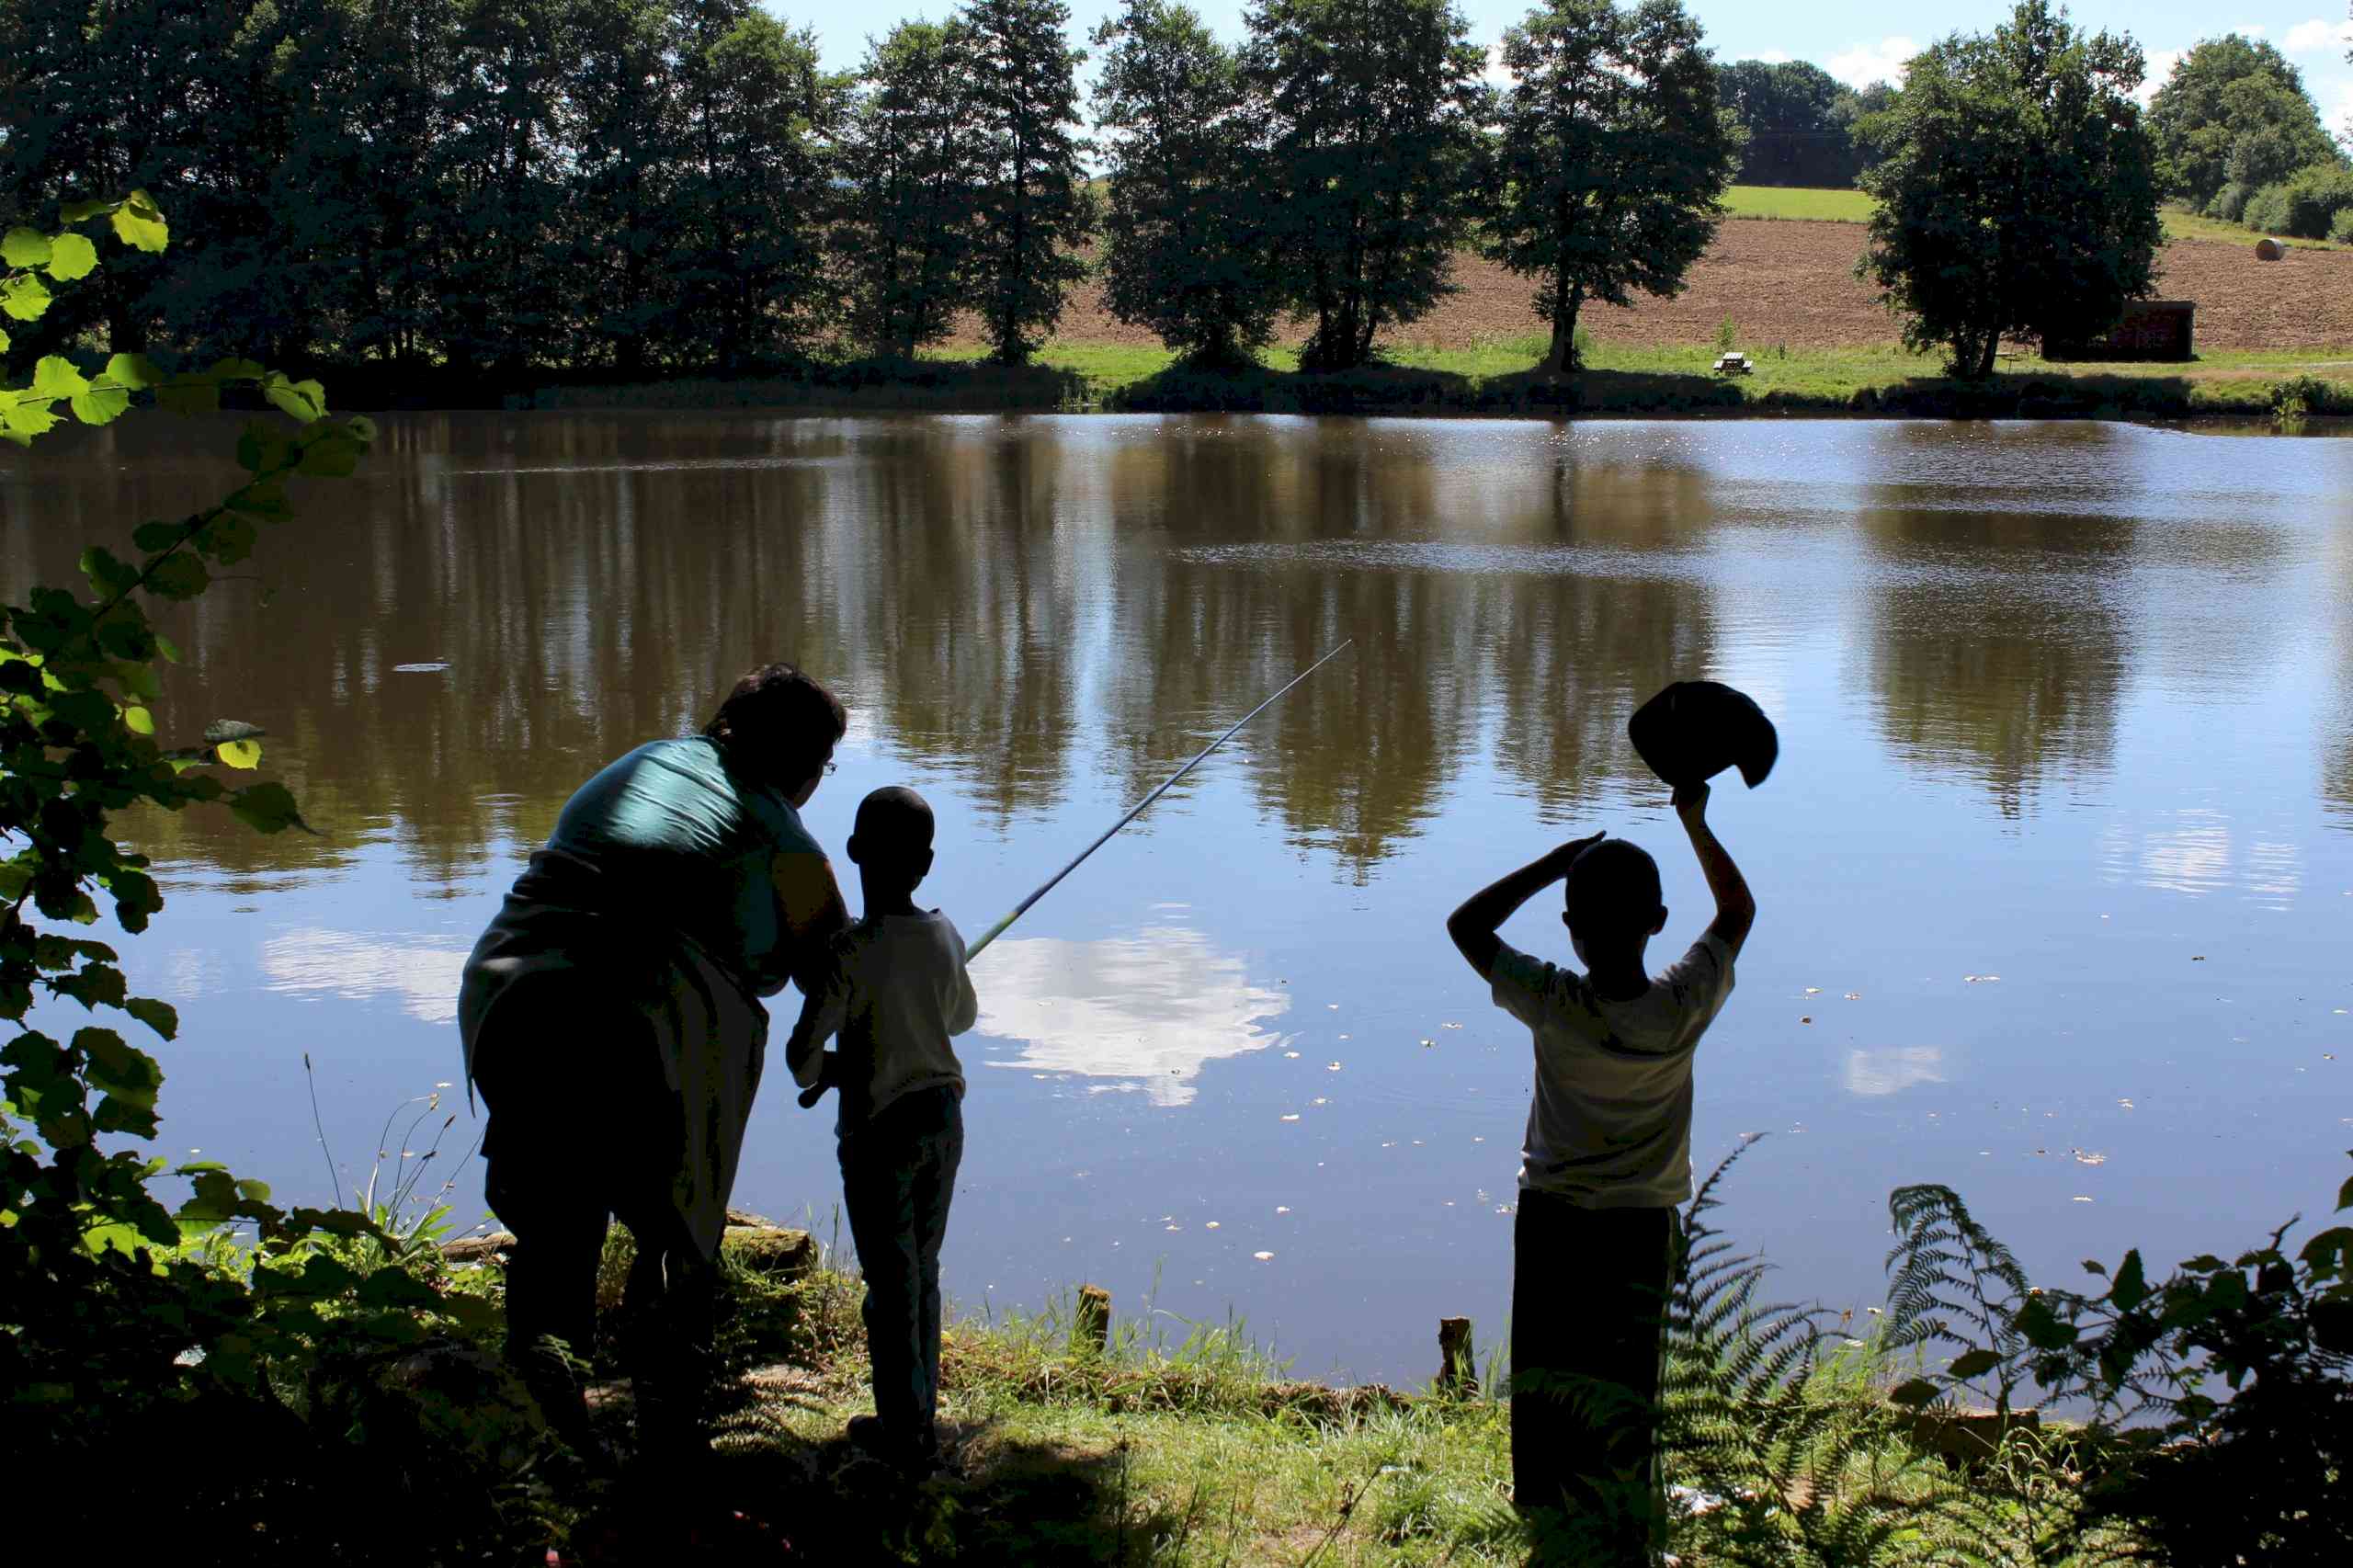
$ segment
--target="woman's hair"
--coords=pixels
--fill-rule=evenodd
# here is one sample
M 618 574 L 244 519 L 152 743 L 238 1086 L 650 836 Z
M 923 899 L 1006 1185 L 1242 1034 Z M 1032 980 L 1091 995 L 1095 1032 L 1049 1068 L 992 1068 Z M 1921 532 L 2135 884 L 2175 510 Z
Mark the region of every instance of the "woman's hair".
M 841 702 L 821 683 L 790 663 L 776 663 L 752 668 L 738 680 L 702 732 L 725 753 L 730 765 L 774 785 L 792 785 L 814 774 L 847 730 L 847 713 Z

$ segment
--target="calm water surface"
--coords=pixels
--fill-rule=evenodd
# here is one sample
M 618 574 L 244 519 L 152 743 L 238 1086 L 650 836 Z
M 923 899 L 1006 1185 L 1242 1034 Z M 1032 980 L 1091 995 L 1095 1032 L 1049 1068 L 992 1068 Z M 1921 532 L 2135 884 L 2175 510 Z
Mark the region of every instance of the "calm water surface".
M 1664 796 L 1622 740 L 1631 708 L 1673 677 L 1711 676 L 1756 693 L 1781 725 L 1783 761 L 1753 795 L 1725 776 L 1712 813 L 1763 905 L 1733 1000 L 1702 1048 L 1695 1152 L 1702 1169 L 1760 1131 L 1731 1187 L 1730 1224 L 1783 1266 L 1783 1292 L 1855 1306 L 1879 1301 L 1889 1187 L 1949 1182 L 2045 1276 L 2136 1243 L 2163 1261 L 2250 1242 L 2294 1210 L 2325 1213 L 2353 1126 L 2353 442 L 2211 437 L 2109 425 L 1398 423 L 1249 418 L 457 416 L 395 418 L 361 479 L 327 487 L 181 624 L 166 731 L 224 716 L 255 722 L 324 839 L 261 841 L 212 815 L 137 825 L 165 867 L 172 908 L 132 949 L 137 975 L 186 1021 L 165 1057 L 168 1153 L 199 1149 L 305 1200 L 329 1192 L 301 1064 L 309 1052 L 342 1181 L 366 1172 L 386 1112 L 458 1074 L 452 1002 L 463 953 L 572 787 L 633 744 L 693 727 L 741 666 L 784 654 L 821 671 L 854 711 L 841 765 L 807 815 L 836 850 L 867 790 L 911 782 L 938 809 L 941 852 L 926 894 L 974 932 L 1258 697 L 1344 636 L 1357 645 L 1171 795 L 978 960 L 967 1158 L 946 1259 L 950 1291 L 967 1307 L 1028 1308 L 1084 1279 L 1183 1319 L 1241 1316 L 1307 1374 L 1418 1381 L 1433 1369 L 1435 1318 L 1469 1312 L 1492 1344 L 1503 1326 L 1529 1046 L 1450 950 L 1441 920 L 1466 892 L 1564 836 L 1607 827 L 1660 853 L 1677 951 L 1710 909 Z M 0 469 L 0 588 L 66 577 L 80 546 L 222 494 L 224 432 L 145 420 Z M 825 1224 L 836 1189 L 827 1114 L 800 1113 L 778 1081 L 756 1115 L 738 1203 Z M 1507 932 L 1541 951 L 1563 945 L 1549 905 Z M 460 1216 L 481 1216 L 478 1165 L 459 1175 Z M 617 1099 L 599 1137 L 630 1138 L 633 1108 Z

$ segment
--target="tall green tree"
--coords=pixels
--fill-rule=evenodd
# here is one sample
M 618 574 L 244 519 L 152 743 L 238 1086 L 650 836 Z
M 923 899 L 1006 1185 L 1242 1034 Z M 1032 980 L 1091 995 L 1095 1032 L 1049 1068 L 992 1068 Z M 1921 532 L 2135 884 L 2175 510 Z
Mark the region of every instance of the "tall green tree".
M 1102 23 L 1090 40 L 1105 53 L 1092 104 L 1104 151 L 1108 187 L 1103 258 L 1107 306 L 1117 319 L 1146 328 L 1191 361 L 1222 365 L 1244 360 L 1270 339 L 1279 301 L 1263 194 L 1253 187 L 1259 166 L 1260 126 L 1236 58 L 1189 7 L 1165 0 L 1130 0 L 1125 12 Z
M 2263 176 L 2245 183 L 2250 190 L 2316 162 L 2333 161 L 2338 156 L 2298 70 L 2269 42 L 2233 33 L 2201 41 L 2181 57 L 2150 101 L 2146 122 L 2156 145 L 2165 188 L 2203 211 L 2226 184 L 2239 179 L 2233 172 L 2234 154 L 2245 144 L 2240 171 Z
M 459 70 L 456 0 L 278 0 L 286 23 L 276 68 L 297 108 L 276 178 L 289 267 L 323 338 L 343 356 L 404 367 L 419 367 L 438 358 L 441 269 L 449 252 L 452 194 L 442 183 L 449 161 L 441 154 Z
M 512 381 L 535 351 L 544 362 L 562 344 L 565 301 L 559 267 L 565 247 L 563 220 L 571 191 L 571 107 L 566 97 L 566 63 L 580 52 L 574 24 L 584 8 L 575 0 L 461 0 L 445 115 L 448 131 L 435 148 L 436 177 L 448 215 L 436 276 L 434 336 L 449 361 L 494 369 Z
M 967 0 L 960 17 L 969 56 L 972 121 L 978 134 L 977 221 L 969 262 L 974 298 L 997 362 L 1025 363 L 1058 321 L 1071 287 L 1086 276 L 1078 250 L 1094 230 L 1096 205 L 1087 181 L 1074 71 L 1085 56 L 1064 44 L 1069 8 L 1060 0 Z
M 1244 59 L 1270 123 L 1268 212 L 1290 306 L 1316 323 L 1301 359 L 1310 369 L 1341 369 L 1366 364 L 1382 328 L 1416 320 L 1451 290 L 1450 262 L 1473 217 L 1490 96 L 1480 80 L 1485 59 L 1460 10 L 1447 0 L 1260 0 L 1247 15 L 1251 36 Z
M 1904 315 L 1904 338 L 1913 347 L 1945 347 L 1954 374 L 1986 377 L 2003 336 L 2075 342 L 2105 332 L 2129 301 L 2150 293 L 2160 238 L 2155 146 L 2132 95 L 2144 73 L 2141 48 L 2129 35 L 2083 34 L 2045 0 L 2024 0 L 1994 33 L 1951 36 L 1915 59 L 1894 106 L 1869 127 L 1888 155 L 1862 182 L 1877 201 L 1859 272 L 1878 285 L 1882 301 Z
M 1636 291 L 1666 297 L 1681 291 L 1688 269 L 1711 243 L 1738 153 L 1738 129 L 1718 102 L 1718 84 L 1696 22 L 1677 0 L 1649 0 L 1623 8 L 1604 0 L 1552 0 L 1505 32 L 1501 59 L 1515 82 L 1503 99 L 1496 199 L 1484 248 L 1507 268 L 1540 280 L 1534 308 L 1552 331 L 1544 369 L 1572 369 L 1578 313 L 1586 300 L 1626 305 Z
M 673 235 L 669 219 L 679 173 L 676 98 L 678 87 L 666 0 L 578 0 L 574 20 L 576 53 L 570 63 L 566 88 L 573 136 L 563 271 L 575 362 L 609 367 L 629 380 L 676 354 L 690 331 L 678 316 L 668 265 Z
M 1820 67 L 1802 61 L 1768 62 L 1752 59 L 1715 65 L 1718 97 L 1745 132 L 1738 177 L 1741 183 L 1838 188 L 1850 185 L 1859 168 L 1851 135 L 1851 119 L 1840 110 L 1852 93 Z
M 982 181 L 981 136 L 970 109 L 972 89 L 969 36 L 961 23 L 904 22 L 870 47 L 844 140 L 842 167 L 849 198 L 842 231 L 842 261 L 855 335 L 878 354 L 905 358 L 950 333 L 975 239 Z
M 672 262 L 682 312 L 702 329 L 717 368 L 731 372 L 801 348 L 828 324 L 829 286 L 820 219 L 834 207 L 832 147 L 847 85 L 820 70 L 813 32 L 790 29 L 748 0 L 680 0 L 678 131 L 683 152 L 673 221 L 681 239 Z

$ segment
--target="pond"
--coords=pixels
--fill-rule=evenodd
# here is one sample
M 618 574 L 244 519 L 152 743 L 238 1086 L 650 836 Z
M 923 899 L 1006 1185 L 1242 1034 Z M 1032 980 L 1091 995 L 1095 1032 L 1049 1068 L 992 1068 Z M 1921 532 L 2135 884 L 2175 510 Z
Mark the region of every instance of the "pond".
M 490 415 L 396 416 L 358 479 L 313 488 L 245 569 L 179 619 L 165 733 L 230 716 L 267 727 L 268 757 L 324 836 L 258 840 L 219 813 L 131 824 L 163 866 L 171 907 L 131 950 L 134 978 L 181 1008 L 183 1039 L 165 1050 L 166 1153 L 218 1158 L 305 1201 L 365 1181 L 387 1113 L 459 1075 L 453 998 L 465 950 L 573 786 L 637 742 L 693 728 L 744 665 L 788 655 L 833 682 L 853 710 L 840 767 L 806 814 L 837 853 L 858 799 L 886 781 L 920 788 L 939 812 L 939 860 L 924 894 L 976 933 L 1219 730 L 1343 638 L 1355 644 L 1154 807 L 976 961 L 968 1152 L 945 1259 L 949 1290 L 967 1311 L 1029 1309 L 1085 1280 L 1169 1327 L 1237 1316 L 1303 1375 L 1419 1382 L 1435 1369 L 1435 1319 L 1466 1313 L 1500 1344 L 1529 1046 L 1448 945 L 1442 919 L 1466 892 L 1562 838 L 1606 827 L 1658 853 L 1672 913 L 1661 963 L 1706 923 L 1709 900 L 1665 800 L 1623 738 L 1631 708 L 1672 678 L 1709 676 L 1750 690 L 1780 724 L 1782 762 L 1753 794 L 1726 774 L 1711 813 L 1763 906 L 1729 1006 L 1701 1047 L 1694 1150 L 1700 1171 L 1761 1131 L 1728 1184 L 1727 1228 L 1780 1265 L 1780 1294 L 1859 1309 L 1881 1300 L 1890 1187 L 1948 1182 L 2046 1278 L 2140 1244 L 2155 1264 L 2252 1243 L 2293 1212 L 2325 1214 L 2353 1121 L 2353 442 L 2192 434 L 2109 424 L 1374 422 L 1312 419 Z M 146 419 L 15 459 L 0 474 L 0 588 L 65 578 L 80 548 L 222 494 L 228 429 Z M 756 1113 L 737 1204 L 829 1229 L 837 1191 L 827 1113 L 798 1111 L 779 1073 Z M 1565 959 L 1552 905 L 1537 904 L 1506 935 Z M 412 1148 L 450 1110 L 446 1166 L 479 1128 L 448 1089 Z M 458 1219 L 482 1218 L 478 1162 L 456 1170 Z M 633 1108 L 617 1098 L 597 1139 L 630 1139 Z

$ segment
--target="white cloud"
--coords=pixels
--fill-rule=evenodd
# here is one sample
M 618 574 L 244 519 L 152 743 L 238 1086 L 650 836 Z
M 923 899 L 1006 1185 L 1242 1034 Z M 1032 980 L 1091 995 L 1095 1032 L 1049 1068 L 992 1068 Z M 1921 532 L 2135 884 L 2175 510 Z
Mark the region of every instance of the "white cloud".
M 2292 54 L 2325 53 L 2341 57 L 2353 43 L 2353 19 L 2340 18 L 2333 20 L 2316 18 L 2296 24 L 2286 31 L 2281 46 L 2286 52 Z
M 2132 96 L 2144 106 L 2150 103 L 2156 92 L 2165 85 L 2178 61 L 2184 57 L 2188 51 L 2176 49 L 2151 51 L 2146 53 L 2146 73 L 2141 86 Z
M 1761 51 L 1750 57 L 1768 64 L 1775 64 L 1790 62 L 1796 58 L 1786 51 L 1775 49 Z
M 1921 46 L 1910 37 L 1893 34 L 1875 42 L 1859 44 L 1830 57 L 1824 67 L 1832 76 L 1858 90 L 1878 80 L 1901 85 L 1910 59 L 1919 52 Z
M 1290 1008 L 1288 994 L 1251 984 L 1242 959 L 1216 951 L 1199 932 L 1181 928 L 1150 928 L 1133 937 L 1077 941 L 1046 938 L 1002 940 L 994 945 L 977 985 L 982 1003 L 978 1030 L 1021 1045 L 1018 1059 L 990 1061 L 986 1065 L 1134 1081 L 1156 1105 L 1180 1107 L 1193 1100 L 1195 1080 L 1204 1063 L 1280 1045 L 1286 1037 L 1263 1026 Z
M 1517 84 L 1503 60 L 1501 42 L 1488 46 L 1485 58 L 1485 67 L 1482 74 L 1484 81 L 1500 91 L 1507 91 Z
M 426 1024 L 445 1025 L 455 1021 L 457 995 L 468 949 L 441 946 L 419 937 L 373 937 L 318 928 L 300 928 L 270 939 L 262 948 L 261 965 L 271 990 L 285 993 L 318 993 L 362 1002 L 387 994 L 397 996 L 409 1016 Z

